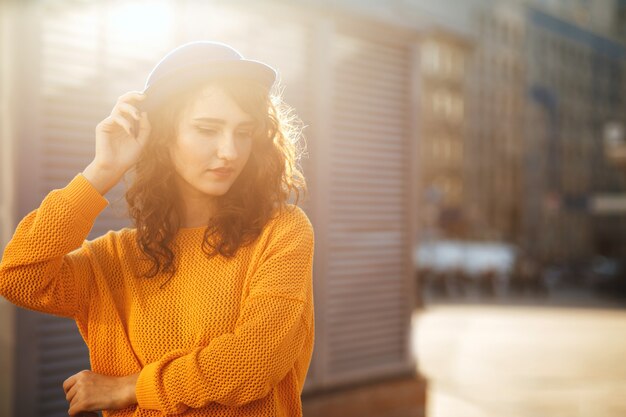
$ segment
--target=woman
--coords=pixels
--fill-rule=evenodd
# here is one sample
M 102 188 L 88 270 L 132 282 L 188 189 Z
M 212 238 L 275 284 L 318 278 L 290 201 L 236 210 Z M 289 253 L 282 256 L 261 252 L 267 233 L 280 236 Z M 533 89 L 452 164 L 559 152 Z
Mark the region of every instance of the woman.
M 112 111 L 97 127 L 95 159 L 64 188 L 50 192 L 39 207 L 22 220 L 6 247 L 0 267 L 0 293 L 15 305 L 74 319 L 89 349 L 92 370 L 70 376 L 63 384 L 71 415 L 102 410 L 105 416 L 159 416 L 169 414 L 192 416 L 301 416 L 300 396 L 312 354 L 314 335 L 312 280 L 313 232 L 309 220 L 301 209 L 286 200 L 306 187 L 296 164 L 297 127 L 270 94 L 277 73 L 265 64 L 243 59 L 237 51 L 219 42 L 194 42 L 177 48 L 162 59 L 149 76 L 144 93 L 130 92 L 121 96 Z M 112 231 L 90 242 L 85 240 L 96 218 L 108 203 L 104 196 L 131 167 L 135 178 L 125 195 L 135 227 Z

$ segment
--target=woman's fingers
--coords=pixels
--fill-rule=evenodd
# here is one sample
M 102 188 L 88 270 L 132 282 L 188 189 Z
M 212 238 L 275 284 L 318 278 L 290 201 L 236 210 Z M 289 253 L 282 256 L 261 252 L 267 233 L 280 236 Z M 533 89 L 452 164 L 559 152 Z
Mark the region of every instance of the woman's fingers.
M 62 384 L 64 392 L 66 393 L 72 388 L 75 383 L 76 379 L 76 377 L 77 376 L 73 375 L 72 376 L 66 379 Z
M 127 120 L 130 127 L 131 133 L 132 136 L 136 137 L 140 128 L 141 115 L 140 114 L 136 107 L 127 103 L 123 102 L 117 104 L 113 110 L 112 116 L 119 116 Z
M 129 92 L 122 94 L 124 95 L 119 96 L 117 101 L 118 103 L 135 100 L 142 100 L 145 98 L 145 94 L 141 92 L 137 91 L 129 91 Z
M 121 115 L 122 115 L 122 113 L 126 114 L 132 117 L 137 120 L 140 120 L 141 117 L 139 112 L 137 108 L 134 106 L 130 104 L 125 102 L 121 102 L 116 105 L 113 111 L 113 113 L 117 113 Z
M 73 399 L 76 394 L 77 389 L 75 385 L 74 385 L 67 391 L 66 392 L 66 400 L 71 403 Z
M 115 114 L 115 113 L 110 116 L 112 120 L 123 128 L 129 135 L 134 137 L 136 135 L 135 134 L 132 130 L 132 126 L 130 122 L 124 117 L 118 114 Z
M 144 134 L 147 135 L 151 131 L 151 127 L 147 114 L 147 112 L 141 112 L 141 117 L 139 122 L 139 126 L 140 134 Z
M 68 414 L 73 417 L 77 417 L 85 415 L 84 413 L 88 413 L 89 411 L 81 404 L 70 404 L 70 406 L 68 410 Z

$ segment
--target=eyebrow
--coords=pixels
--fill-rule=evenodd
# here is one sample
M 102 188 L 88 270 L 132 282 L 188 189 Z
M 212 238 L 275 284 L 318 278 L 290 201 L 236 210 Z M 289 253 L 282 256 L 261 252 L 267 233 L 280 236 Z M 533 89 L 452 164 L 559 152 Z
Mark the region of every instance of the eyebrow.
M 225 125 L 226 123 L 227 122 L 223 119 L 206 117 L 200 117 L 192 119 L 192 121 L 196 121 L 203 122 Z M 249 120 L 249 121 L 242 122 L 237 125 L 239 126 L 252 126 L 256 124 L 257 123 L 253 120 Z

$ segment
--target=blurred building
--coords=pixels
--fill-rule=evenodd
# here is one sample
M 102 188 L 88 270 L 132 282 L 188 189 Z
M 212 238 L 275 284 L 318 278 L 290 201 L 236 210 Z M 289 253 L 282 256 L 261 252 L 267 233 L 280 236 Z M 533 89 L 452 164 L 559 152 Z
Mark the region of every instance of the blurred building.
M 617 4 L 615 12 L 615 26 L 614 24 L 616 35 L 624 42 L 626 42 L 626 0 L 617 0 Z
M 468 210 L 478 211 L 473 237 L 479 239 L 489 236 L 519 244 L 541 259 L 551 261 L 566 261 L 589 258 L 601 247 L 620 245 L 625 220 L 622 215 L 600 216 L 593 214 L 590 202 L 595 194 L 624 190 L 624 178 L 603 157 L 603 128 L 610 121 L 624 121 L 626 117 L 624 104 L 625 48 L 619 42 L 537 8 L 511 4 L 484 10 L 478 17 L 476 50 L 471 67 L 469 84 L 471 93 L 467 158 Z
M 419 198 L 418 227 L 422 239 L 439 236 L 444 237 L 463 237 L 465 233 L 464 209 L 465 205 L 464 184 L 466 121 L 466 69 L 470 47 L 468 40 L 450 31 L 436 30 L 424 33 L 419 39 L 419 63 L 415 74 L 419 99 L 419 110 L 417 114 L 419 142 L 419 157 L 416 163 L 419 170 L 418 194 Z
M 535 138 L 542 137 L 538 130 L 545 131 L 544 144 L 539 144 L 532 154 L 544 153 L 548 155 L 549 166 L 546 172 L 550 196 L 558 201 L 556 209 L 544 214 L 540 229 L 548 231 L 554 238 L 543 246 L 547 257 L 568 260 L 586 258 L 599 251 L 610 252 L 605 254 L 624 256 L 623 240 L 626 217 L 619 213 L 609 216 L 595 214 L 589 203 L 596 193 L 620 193 L 625 189 L 624 176 L 605 159 L 603 148 L 603 130 L 609 122 L 626 122 L 625 88 L 626 72 L 626 47 L 612 39 L 590 31 L 535 9 L 529 9 L 528 14 L 529 67 L 528 88 L 531 109 L 528 134 Z
M 468 217 L 472 225 L 470 238 L 481 240 L 501 240 L 515 243 L 519 236 L 521 227 L 522 186 L 523 124 L 525 98 L 524 17 L 505 9 L 498 8 L 492 9 L 486 8 L 478 15 L 476 45 L 469 67 L 468 82 L 468 127 L 465 168 L 467 184 L 466 194 Z
M 606 34 L 612 33 L 617 26 L 616 15 L 616 10 L 619 6 L 620 0 L 525 0 L 526 4 L 532 5 L 543 9 L 555 16 L 559 16 L 564 19 L 571 22 L 577 26 L 599 33 Z

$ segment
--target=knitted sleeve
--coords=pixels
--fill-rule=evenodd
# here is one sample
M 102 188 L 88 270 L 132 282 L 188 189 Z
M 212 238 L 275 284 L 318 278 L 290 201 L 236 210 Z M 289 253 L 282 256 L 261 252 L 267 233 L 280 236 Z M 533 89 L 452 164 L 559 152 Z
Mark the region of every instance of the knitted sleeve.
M 64 188 L 53 190 L 45 197 L 39 208 L 29 213 L 18 225 L 11 239 L 6 246 L 0 264 L 0 294 L 13 303 L 21 307 L 61 316 L 76 318 L 88 303 L 89 295 L 87 283 L 89 274 L 93 273 L 88 260 L 81 248 L 98 214 L 108 205 L 108 201 L 92 186 L 86 178 L 79 174 Z
M 200 408 L 214 402 L 230 406 L 240 406 L 264 397 L 281 381 L 294 366 L 303 349 L 306 338 L 313 331 L 312 268 L 314 238 L 312 227 L 305 214 L 299 208 L 295 216 L 290 217 L 286 225 L 273 231 L 271 240 L 251 282 L 249 295 L 242 304 L 239 317 L 233 332 L 214 338 L 208 345 L 191 350 L 185 349 L 170 352 L 156 362 L 146 365 L 140 373 L 136 387 L 139 408 L 154 409 L 173 414 L 185 412 L 188 408 Z

